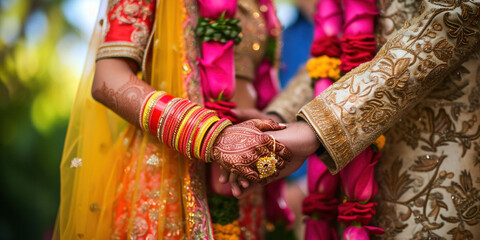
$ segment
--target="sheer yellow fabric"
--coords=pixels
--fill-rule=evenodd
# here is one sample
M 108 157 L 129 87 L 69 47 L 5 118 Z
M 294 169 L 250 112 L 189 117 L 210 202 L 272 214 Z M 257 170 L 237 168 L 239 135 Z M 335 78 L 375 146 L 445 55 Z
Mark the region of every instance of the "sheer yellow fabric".
M 95 64 L 95 53 L 100 43 L 105 26 L 101 26 L 101 20 L 106 14 L 107 1 L 102 1 L 97 22 L 90 45 L 84 70 L 72 112 L 60 167 L 61 175 L 61 200 L 53 239 L 138 239 L 148 239 L 154 235 L 159 239 L 179 239 L 197 237 L 203 239 L 213 239 L 205 195 L 204 180 L 204 165 L 197 161 L 190 161 L 161 144 L 153 137 L 143 133 L 91 98 L 91 89 Z M 159 90 L 164 90 L 175 96 L 186 97 L 185 69 L 181 67 L 186 63 L 184 36 L 185 22 L 187 15 L 185 4 L 193 1 L 175 0 L 157 0 L 154 30 L 152 58 L 150 79 L 152 87 Z

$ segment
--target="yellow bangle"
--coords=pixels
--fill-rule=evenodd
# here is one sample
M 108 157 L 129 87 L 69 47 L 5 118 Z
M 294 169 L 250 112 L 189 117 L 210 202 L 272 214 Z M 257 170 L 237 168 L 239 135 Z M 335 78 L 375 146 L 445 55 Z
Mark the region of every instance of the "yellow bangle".
M 175 142 L 174 146 L 173 146 L 175 150 L 179 151 L 178 145 L 181 137 L 182 136 L 182 132 L 184 129 L 186 125 L 186 123 L 194 112 L 202 107 L 198 106 L 197 106 L 190 109 L 184 117 L 181 123 L 176 135 Z
M 150 97 L 146 104 L 144 111 L 142 115 L 142 127 L 144 131 L 148 131 L 148 124 L 149 116 L 154 105 L 156 101 L 160 97 L 166 94 L 166 92 L 162 91 L 158 91 L 153 94 Z
M 205 152 L 205 162 L 211 162 L 211 148 L 212 148 L 215 141 L 220 133 L 227 127 L 233 125 L 231 121 L 229 120 L 225 120 L 227 121 L 222 122 L 214 131 L 211 137 L 210 138 L 209 142 L 203 144 L 207 144 Z
M 189 137 L 186 148 L 186 153 L 188 158 L 191 159 L 192 159 L 191 149 L 193 140 L 193 138 L 195 135 L 195 130 L 193 130 Z M 209 114 L 215 113 L 215 112 L 211 110 L 207 110 L 202 113 L 201 114 L 198 118 L 193 129 L 196 129 L 197 129 L 200 124 L 205 117 L 206 116 Z
M 204 124 L 201 127 L 198 134 L 194 144 L 194 154 L 197 159 L 201 159 L 200 152 L 201 147 L 203 140 L 204 137 L 209 128 L 216 122 L 220 120 L 221 119 L 217 116 L 213 116 L 206 120 Z

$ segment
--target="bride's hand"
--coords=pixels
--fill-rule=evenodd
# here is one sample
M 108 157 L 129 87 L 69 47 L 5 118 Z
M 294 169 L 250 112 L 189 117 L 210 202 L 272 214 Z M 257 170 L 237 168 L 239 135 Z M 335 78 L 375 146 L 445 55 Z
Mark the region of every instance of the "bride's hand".
M 287 128 L 283 130 L 267 132 L 264 133 L 272 136 L 284 145 L 290 150 L 292 155 L 290 160 L 283 169 L 277 169 L 277 174 L 266 179 L 267 182 L 271 182 L 289 175 L 296 171 L 310 155 L 314 153 L 320 147 L 320 143 L 315 134 L 308 124 L 303 121 L 287 124 Z M 250 186 L 244 187 L 241 179 L 242 188 L 233 185 L 237 182 L 237 175 L 230 174 L 229 181 L 232 186 L 233 195 L 240 198 L 252 187 Z
M 240 180 L 242 186 L 252 185 L 244 180 L 252 182 L 265 182 L 265 178 L 260 178 L 257 167 L 258 160 L 263 157 L 270 157 L 273 150 L 275 150 L 275 154 L 277 161 L 276 168 L 281 169 L 285 166 L 285 162 L 289 160 L 290 156 L 290 151 L 282 144 L 275 140 L 269 135 L 262 132 L 267 131 L 278 131 L 286 127 L 277 123 L 272 120 L 251 120 L 226 128 L 216 140 L 212 149 L 212 161 L 219 163 L 231 176 L 222 175 L 221 178 L 225 178 L 230 180 L 233 189 L 238 186 L 237 179 L 233 179 L 232 176 L 243 176 Z

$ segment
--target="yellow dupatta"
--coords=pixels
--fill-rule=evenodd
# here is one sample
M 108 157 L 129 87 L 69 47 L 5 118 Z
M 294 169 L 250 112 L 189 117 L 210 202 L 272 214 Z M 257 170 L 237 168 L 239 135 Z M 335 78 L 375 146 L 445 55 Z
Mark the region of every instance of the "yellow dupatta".
M 155 202 L 155 211 L 149 211 L 150 220 L 156 221 L 158 240 L 166 237 L 173 239 L 194 238 L 213 239 L 205 191 L 204 165 L 199 161 L 190 161 L 159 143 L 151 136 L 144 134 L 93 99 L 90 93 L 94 74 L 96 50 L 101 42 L 106 23 L 102 25 L 105 20 L 107 4 L 105 0 L 101 4 L 97 20 L 70 120 L 60 167 L 61 175 L 61 200 L 53 239 L 107 239 L 118 236 L 114 225 L 119 218 L 118 203 L 123 199 L 126 209 L 125 228 L 121 230 L 130 238 L 138 235 L 141 228 L 137 220 L 139 209 L 137 205 L 140 198 L 150 194 Z M 196 45 L 193 36 L 192 26 L 196 18 L 189 18 L 196 14 L 196 7 L 193 0 L 157 0 L 156 9 L 156 16 L 151 43 L 151 61 L 146 58 L 143 65 L 149 69 L 144 77 L 150 80 L 151 86 L 158 90 L 164 90 L 173 95 L 196 100 L 200 100 L 196 68 L 194 62 Z M 150 174 L 156 174 L 159 188 L 145 194 L 142 183 L 146 171 Z M 125 178 L 129 173 L 132 177 L 127 190 Z M 152 156 L 157 157 L 158 161 L 149 166 Z

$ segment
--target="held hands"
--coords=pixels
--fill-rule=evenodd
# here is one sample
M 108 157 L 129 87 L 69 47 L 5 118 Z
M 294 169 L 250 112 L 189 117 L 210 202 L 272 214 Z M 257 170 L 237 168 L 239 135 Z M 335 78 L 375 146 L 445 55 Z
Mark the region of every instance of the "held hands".
M 314 153 L 320 147 L 320 143 L 314 132 L 307 123 L 303 121 L 296 122 L 288 124 L 286 128 L 271 127 L 271 130 L 266 130 L 269 128 L 259 128 L 259 130 L 266 131 L 263 135 L 272 136 L 277 140 L 277 146 L 288 149 L 289 162 L 282 168 L 277 167 L 277 173 L 263 180 L 261 183 L 270 182 L 289 175 L 296 171 L 301 166 L 308 156 Z M 220 177 L 219 181 L 223 183 L 229 182 L 232 188 L 233 195 L 240 198 L 255 185 L 251 184 L 242 179 L 243 172 L 234 171 L 228 172 L 224 171 L 224 174 Z M 246 178 L 255 183 L 256 178 Z M 258 157 L 257 158 L 250 163 L 253 164 L 257 161 Z M 249 120 L 256 122 L 265 120 Z M 276 152 L 276 154 L 282 156 L 280 152 Z M 241 188 L 237 181 L 240 180 Z M 258 176 L 258 172 L 253 175 Z M 224 169 L 230 169 L 225 167 L 224 167 Z M 237 180 L 237 174 L 239 175 Z
M 290 158 L 291 153 L 285 146 L 277 141 L 269 135 L 264 133 L 266 131 L 274 131 L 284 129 L 285 125 L 280 125 L 272 120 L 256 120 L 247 121 L 233 126 L 227 127 L 216 140 L 212 149 L 212 161 L 219 163 L 223 169 L 232 174 L 231 179 L 233 181 L 232 176 L 239 175 L 251 182 L 265 183 L 266 179 L 261 177 L 257 164 L 260 159 L 265 158 L 269 159 L 273 156 L 277 162 L 271 162 L 277 170 L 285 167 L 286 163 Z M 279 174 L 278 170 L 272 173 L 272 177 Z M 249 184 L 244 182 L 244 188 Z

